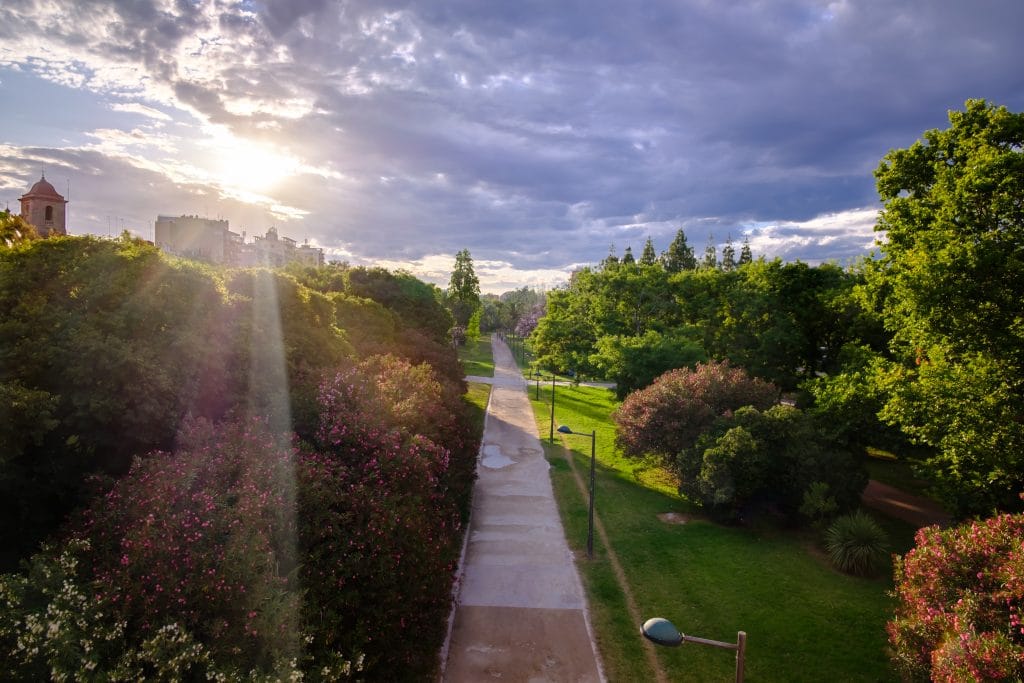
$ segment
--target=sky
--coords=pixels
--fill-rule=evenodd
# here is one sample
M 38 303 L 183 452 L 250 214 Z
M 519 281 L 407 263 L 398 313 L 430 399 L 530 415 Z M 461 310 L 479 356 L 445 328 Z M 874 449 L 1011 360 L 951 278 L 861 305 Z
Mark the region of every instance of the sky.
M 12 208 L 42 173 L 68 199 L 69 233 L 107 235 L 127 229 L 151 240 L 157 215 L 196 215 L 227 219 L 232 229 L 253 236 L 276 226 L 281 234 L 322 247 L 329 259 L 404 269 L 444 286 L 458 250 L 469 249 L 484 291 L 558 286 L 572 269 L 631 247 L 638 255 L 649 236 L 660 253 L 681 228 L 699 255 L 706 245 L 749 242 L 755 257 L 846 263 L 873 250 L 879 204 L 872 173 L 888 150 L 909 146 L 927 129 L 948 126 L 948 111 L 975 97 L 1024 111 L 1024 3 L 1019 0 L 759 0 L 650 0 L 643 2 L 499 0 L 2 0 L 0 12 L 0 203 Z

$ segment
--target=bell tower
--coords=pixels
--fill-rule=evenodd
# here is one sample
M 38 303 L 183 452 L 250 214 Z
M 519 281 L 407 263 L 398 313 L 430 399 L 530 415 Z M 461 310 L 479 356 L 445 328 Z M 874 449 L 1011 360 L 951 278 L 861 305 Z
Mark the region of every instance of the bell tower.
M 67 201 L 45 178 L 44 172 L 40 180 L 34 184 L 28 192 L 20 198 L 21 206 L 21 217 L 34 226 L 41 237 L 45 237 L 53 234 L 66 235 L 66 207 Z

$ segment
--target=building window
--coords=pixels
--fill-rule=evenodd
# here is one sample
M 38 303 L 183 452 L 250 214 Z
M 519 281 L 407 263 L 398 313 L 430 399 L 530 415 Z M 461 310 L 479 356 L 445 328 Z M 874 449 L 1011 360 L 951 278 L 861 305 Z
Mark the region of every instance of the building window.
M 49 205 L 45 207 L 45 214 L 44 219 L 50 223 L 53 219 L 53 207 Z

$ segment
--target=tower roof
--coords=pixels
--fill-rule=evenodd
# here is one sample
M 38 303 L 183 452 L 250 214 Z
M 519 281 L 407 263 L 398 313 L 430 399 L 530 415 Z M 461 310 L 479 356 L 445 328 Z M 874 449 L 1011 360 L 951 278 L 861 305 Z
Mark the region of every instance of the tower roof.
M 21 199 L 38 198 L 40 199 L 45 198 L 60 201 L 65 201 L 63 196 L 58 193 L 52 185 L 47 181 L 43 175 L 39 181 L 35 183 L 27 193 L 21 197 Z

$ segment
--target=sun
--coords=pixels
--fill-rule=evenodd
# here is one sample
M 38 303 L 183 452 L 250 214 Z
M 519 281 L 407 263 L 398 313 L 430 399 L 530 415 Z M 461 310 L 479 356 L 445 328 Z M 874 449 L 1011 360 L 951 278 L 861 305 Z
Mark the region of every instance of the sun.
M 265 192 L 272 189 L 294 173 L 299 166 L 298 160 L 260 143 L 255 143 L 238 138 L 218 144 L 216 161 L 212 170 L 215 180 L 223 187 L 246 192 Z

